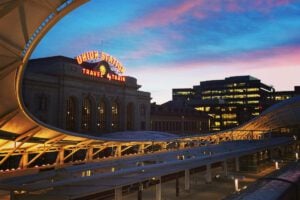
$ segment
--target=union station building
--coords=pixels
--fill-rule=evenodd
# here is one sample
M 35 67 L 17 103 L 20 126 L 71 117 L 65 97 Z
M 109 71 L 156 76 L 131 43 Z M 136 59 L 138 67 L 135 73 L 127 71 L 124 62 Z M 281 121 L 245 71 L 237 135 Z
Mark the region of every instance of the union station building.
M 23 96 L 25 104 L 33 116 L 45 123 L 62 129 L 94 135 L 100 135 L 104 133 L 131 130 L 135 131 L 140 130 L 150 130 L 150 93 L 139 91 L 140 85 L 137 84 L 137 79 L 132 77 L 122 75 L 124 69 L 121 63 L 116 59 L 106 53 L 93 51 L 82 54 L 75 59 L 61 56 L 57 56 L 30 60 L 24 76 L 23 87 Z

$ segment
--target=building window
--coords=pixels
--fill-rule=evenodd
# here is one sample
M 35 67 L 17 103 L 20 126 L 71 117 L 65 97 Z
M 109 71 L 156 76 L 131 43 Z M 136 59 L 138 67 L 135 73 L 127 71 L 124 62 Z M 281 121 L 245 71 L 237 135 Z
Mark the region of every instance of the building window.
M 127 106 L 127 130 L 133 130 L 134 128 L 134 105 L 133 103 L 129 103 Z
M 47 97 L 45 94 L 42 94 L 38 96 L 38 110 L 41 111 L 47 111 L 48 98 Z
M 75 120 L 76 114 L 76 102 L 74 98 L 75 97 L 70 97 L 67 99 L 66 108 L 66 129 L 68 130 L 75 131 L 76 127 L 76 118 Z
M 82 122 L 81 126 L 84 131 L 90 131 L 91 129 L 91 102 L 89 98 L 84 98 L 82 108 Z
M 104 101 L 102 100 L 101 100 L 98 105 L 97 110 L 97 127 L 100 132 L 104 132 L 106 129 L 106 105 Z
M 146 130 L 146 122 L 145 121 L 141 121 L 140 129 L 142 130 Z
M 112 125 L 112 130 L 115 131 L 119 130 L 119 117 L 120 119 L 119 107 L 118 103 L 114 101 L 112 104 L 112 122 L 111 127 Z

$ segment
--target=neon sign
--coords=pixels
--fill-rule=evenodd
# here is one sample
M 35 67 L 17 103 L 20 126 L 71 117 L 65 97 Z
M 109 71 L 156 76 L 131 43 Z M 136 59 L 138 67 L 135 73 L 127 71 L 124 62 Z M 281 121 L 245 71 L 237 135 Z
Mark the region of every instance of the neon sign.
M 76 58 L 78 64 L 82 64 L 83 62 L 92 61 L 92 62 L 101 61 L 100 64 L 96 69 L 92 69 L 82 68 L 82 74 L 89 76 L 101 78 L 105 78 L 109 80 L 112 80 L 121 82 L 125 82 L 125 76 L 121 76 L 120 74 L 123 74 L 125 70 L 124 66 L 115 58 L 106 53 L 102 52 L 94 51 L 87 51 L 89 52 L 85 52 L 78 56 Z M 115 70 L 114 71 L 115 73 L 109 71 L 107 68 L 110 68 L 109 63 L 113 66 Z M 101 64 L 104 61 L 105 64 Z
M 115 74 L 107 73 L 106 76 L 100 71 L 92 70 L 84 68 L 83 67 L 82 72 L 85 75 L 101 78 L 105 78 L 104 77 L 108 79 L 109 80 L 113 80 L 123 82 L 125 82 L 125 78 L 124 76 L 120 76 Z
M 105 61 L 109 63 L 115 67 L 117 73 L 122 74 L 125 72 L 125 69 L 121 62 L 120 63 L 117 59 L 110 55 L 106 53 L 97 51 L 87 51 L 89 52 L 85 52 L 78 56 L 76 58 L 78 64 L 82 64 L 83 62 L 90 61 L 101 60 Z

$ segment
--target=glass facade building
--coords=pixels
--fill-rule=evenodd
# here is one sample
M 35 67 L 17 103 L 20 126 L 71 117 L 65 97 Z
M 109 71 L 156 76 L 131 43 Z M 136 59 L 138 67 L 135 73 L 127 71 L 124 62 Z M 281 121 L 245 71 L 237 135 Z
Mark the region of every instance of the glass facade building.
M 173 101 L 180 102 L 184 105 L 195 108 L 197 110 L 205 112 L 211 116 L 210 124 L 209 125 L 211 131 L 219 131 L 234 127 L 248 121 L 254 117 L 257 116 L 264 110 L 271 105 L 281 100 L 287 99 L 295 93 L 291 92 L 280 92 L 276 92 L 273 87 L 263 83 L 257 78 L 250 76 L 236 76 L 232 77 L 228 77 L 222 80 L 201 81 L 199 85 L 194 86 L 193 88 L 177 89 L 173 89 Z

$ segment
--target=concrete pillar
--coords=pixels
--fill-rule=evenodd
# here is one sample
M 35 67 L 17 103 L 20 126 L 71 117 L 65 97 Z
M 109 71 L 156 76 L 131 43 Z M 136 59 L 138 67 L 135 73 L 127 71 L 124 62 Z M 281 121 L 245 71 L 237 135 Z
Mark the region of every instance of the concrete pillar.
M 10 200 L 16 200 L 16 196 L 14 192 L 15 191 L 10 191 Z
M 180 142 L 179 144 L 179 148 L 182 149 L 186 148 L 185 147 L 185 143 L 184 142 Z
M 19 166 L 20 167 L 23 169 L 26 169 L 27 168 L 28 160 L 28 152 L 24 152 L 22 155 L 22 156 Z
M 61 148 L 58 153 L 57 158 L 57 162 L 55 162 L 59 165 L 63 165 L 64 163 L 64 150 L 65 149 Z
M 211 183 L 212 181 L 211 166 L 211 164 L 207 164 L 206 167 L 206 174 L 205 175 L 206 183 Z
M 140 144 L 139 147 L 139 151 L 138 149 L 139 152 L 138 153 L 144 154 L 144 150 L 145 146 L 144 144 Z
M 223 161 L 223 168 L 224 174 L 227 178 L 228 174 L 228 167 L 227 160 Z
M 179 178 L 177 174 L 175 187 L 176 189 L 176 197 L 179 197 L 180 190 L 179 189 Z
M 155 197 L 156 195 L 156 200 L 161 200 L 161 177 L 158 178 L 159 182 L 160 183 L 156 184 L 155 189 L 156 187 L 156 193 Z
M 167 150 L 167 143 L 163 143 L 161 146 L 161 150 Z
M 235 160 L 235 167 L 237 173 L 238 171 L 239 173 L 240 169 L 239 157 L 236 157 Z
M 93 160 L 93 148 L 91 147 L 89 147 L 86 152 L 86 161 L 88 161 L 88 162 Z
M 115 156 L 117 157 L 121 157 L 122 153 L 122 145 L 117 145 L 119 146 L 116 146 Z
M 143 184 L 140 184 L 139 187 L 137 195 L 137 200 L 142 200 L 142 196 Z
M 190 171 L 191 170 L 187 169 L 185 171 L 185 191 L 189 192 L 190 188 Z
M 272 160 L 274 157 L 274 149 L 269 149 L 269 158 Z
M 114 200 L 122 200 L 122 187 L 119 187 L 114 189 L 115 193 Z

